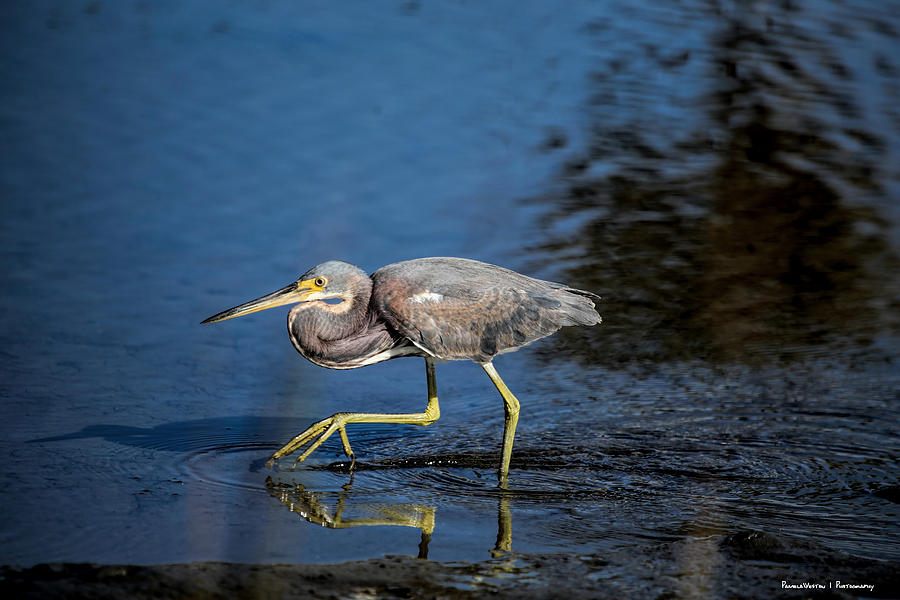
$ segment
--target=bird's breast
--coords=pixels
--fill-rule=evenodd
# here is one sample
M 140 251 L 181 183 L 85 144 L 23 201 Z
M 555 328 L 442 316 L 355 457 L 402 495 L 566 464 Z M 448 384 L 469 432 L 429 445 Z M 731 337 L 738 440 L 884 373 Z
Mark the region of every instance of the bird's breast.
M 291 341 L 297 351 L 305 358 L 317 365 L 333 369 L 352 369 L 397 357 L 419 352 L 395 333 L 381 319 L 371 319 L 354 326 L 348 319 L 351 315 L 330 310 L 341 306 L 318 303 L 325 306 L 312 306 L 298 305 L 291 310 L 288 319 L 288 328 Z

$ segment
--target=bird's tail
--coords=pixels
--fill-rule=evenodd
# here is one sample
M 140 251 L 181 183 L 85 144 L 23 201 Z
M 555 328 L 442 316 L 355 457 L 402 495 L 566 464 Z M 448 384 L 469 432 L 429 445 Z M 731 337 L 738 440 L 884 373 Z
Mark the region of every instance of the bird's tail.
M 562 307 L 567 317 L 567 321 L 563 322 L 565 326 L 583 325 L 592 326 L 601 323 L 602 319 L 595 307 L 595 301 L 601 300 L 600 296 L 588 291 L 571 288 L 562 288 L 559 300 L 562 302 Z

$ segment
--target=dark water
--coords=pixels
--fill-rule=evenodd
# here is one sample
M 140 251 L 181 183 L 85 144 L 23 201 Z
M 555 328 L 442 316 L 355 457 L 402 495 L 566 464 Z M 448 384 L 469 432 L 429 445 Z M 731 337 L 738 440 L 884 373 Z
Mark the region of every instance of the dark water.
M 884 4 L 871 1 L 862 8 L 827 1 L 788 3 L 588 3 L 518 8 L 518 3 L 465 4 L 365 3 L 336 10 L 328 4 L 33 3 L 3 6 L 2 113 L 2 401 L 0 563 L 25 565 L 51 561 L 162 563 L 190 561 L 333 562 L 405 553 L 442 561 L 482 561 L 533 553 L 603 556 L 675 542 L 695 548 L 667 567 L 667 577 L 692 579 L 720 564 L 711 541 L 750 530 L 874 560 L 897 560 L 900 423 L 898 232 L 900 173 L 900 18 Z M 431 427 L 360 425 L 348 430 L 360 462 L 351 474 L 334 439 L 296 468 L 263 466 L 271 451 L 315 420 L 340 410 L 412 412 L 426 405 L 422 360 L 404 359 L 348 373 L 319 369 L 292 352 L 280 309 L 213 326 L 197 325 L 206 316 L 280 287 L 314 264 L 335 257 L 371 270 L 393 261 L 427 255 L 466 255 L 601 293 L 603 326 L 562 334 L 494 363 L 523 404 L 508 491 L 496 487 L 503 404 L 479 367 L 460 363 L 437 365 L 442 418 Z M 630 590 L 650 590 L 647 572 L 614 561 L 597 575 Z

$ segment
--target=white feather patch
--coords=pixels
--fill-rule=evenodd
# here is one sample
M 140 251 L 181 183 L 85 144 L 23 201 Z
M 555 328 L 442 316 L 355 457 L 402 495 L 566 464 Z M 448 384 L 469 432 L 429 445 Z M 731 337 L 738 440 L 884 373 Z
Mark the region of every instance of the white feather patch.
M 438 302 L 442 301 L 444 297 L 443 295 L 431 292 L 425 292 L 414 295 L 410 299 L 410 301 L 422 304 L 432 302 Z

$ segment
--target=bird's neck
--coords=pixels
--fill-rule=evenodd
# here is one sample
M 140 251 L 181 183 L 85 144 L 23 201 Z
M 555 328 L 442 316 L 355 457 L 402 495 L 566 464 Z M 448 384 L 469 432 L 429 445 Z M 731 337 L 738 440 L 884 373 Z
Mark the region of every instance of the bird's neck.
M 339 302 L 333 304 L 321 300 L 298 304 L 288 314 L 288 327 L 291 339 L 297 350 L 308 358 L 327 355 L 329 347 L 333 342 L 357 335 L 369 326 L 369 303 L 371 295 L 372 283 L 370 279 L 366 278 L 343 296 Z

